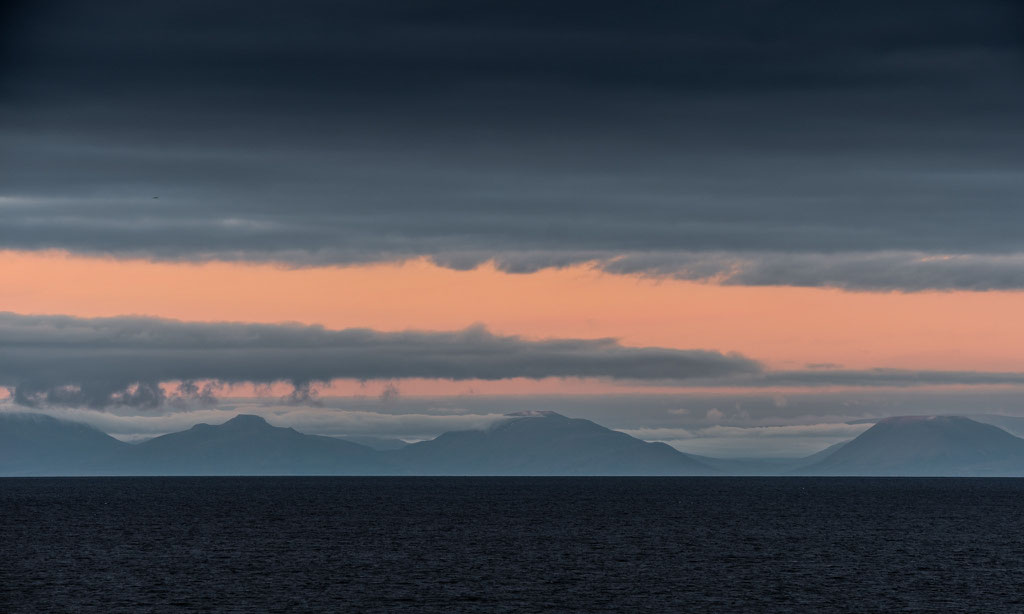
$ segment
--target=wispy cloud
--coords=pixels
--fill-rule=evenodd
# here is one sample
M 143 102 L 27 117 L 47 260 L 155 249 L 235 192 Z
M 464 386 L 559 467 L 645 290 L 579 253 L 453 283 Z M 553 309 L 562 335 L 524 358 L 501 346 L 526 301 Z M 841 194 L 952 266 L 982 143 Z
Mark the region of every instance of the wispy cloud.
M 625 433 L 649 441 L 661 441 L 687 453 L 720 457 L 785 457 L 792 458 L 812 454 L 834 444 L 854 438 L 871 427 L 872 422 L 857 424 L 835 423 L 815 423 L 769 426 L 753 426 L 745 427 L 717 425 L 692 429 L 664 428 L 626 429 Z
M 871 423 L 856 424 L 838 423 L 819 423 L 770 426 L 755 426 L 745 427 L 718 425 L 693 429 L 665 428 L 623 429 L 626 433 L 642 439 L 654 441 L 675 441 L 700 438 L 772 438 L 815 437 L 829 437 L 852 438 L 871 427 Z

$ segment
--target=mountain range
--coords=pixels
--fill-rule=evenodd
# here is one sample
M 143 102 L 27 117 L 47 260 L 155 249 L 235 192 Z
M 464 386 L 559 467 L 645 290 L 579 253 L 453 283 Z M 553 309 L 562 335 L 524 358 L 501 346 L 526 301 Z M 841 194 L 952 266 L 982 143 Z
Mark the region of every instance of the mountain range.
M 764 460 L 718 459 L 686 454 L 664 443 L 647 442 L 583 419 L 570 418 L 554 412 L 526 412 L 513 414 L 485 429 L 447 432 L 434 439 L 410 444 L 397 440 L 367 438 L 354 440 L 301 433 L 292 428 L 274 427 L 258 416 L 241 414 L 220 425 L 198 424 L 187 430 L 163 435 L 135 444 L 124 443 L 88 425 L 61 420 L 42 414 L 0 412 L 0 476 L 95 475 L 624 475 L 669 476 L 723 475 L 920 476 L 1024 476 L 1024 440 L 994 425 L 956 416 L 887 417 L 854 439 L 803 458 Z

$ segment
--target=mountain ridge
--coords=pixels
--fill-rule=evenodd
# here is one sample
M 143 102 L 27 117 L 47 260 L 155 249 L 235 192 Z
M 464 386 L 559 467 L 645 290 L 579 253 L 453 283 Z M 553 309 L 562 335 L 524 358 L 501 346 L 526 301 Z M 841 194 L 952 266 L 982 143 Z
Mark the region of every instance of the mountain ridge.
M 716 470 L 666 444 L 640 440 L 624 433 L 605 428 L 589 420 L 568 417 L 554 412 L 517 412 L 483 430 L 447 432 L 432 440 L 411 444 L 398 451 L 398 457 L 428 475 L 697 475 L 716 474 Z M 530 446 L 524 449 L 524 442 Z
M 262 416 L 240 414 L 219 425 L 198 424 L 187 430 L 159 436 L 136 445 L 131 467 L 139 474 L 238 475 L 332 475 L 342 468 L 350 475 L 370 475 L 388 472 L 392 467 L 378 452 L 362 445 L 336 438 L 300 433 L 292 428 L 271 426 Z
M 45 414 L 22 412 L 4 412 L 0 418 L 0 474 L 15 475 L 24 473 L 41 476 L 60 475 L 102 474 L 107 459 L 117 457 L 131 446 L 85 423 L 57 419 Z
M 585 419 L 568 417 L 553 411 L 515 412 L 483 429 L 445 432 L 433 439 L 416 443 L 382 440 L 383 450 L 343 438 L 304 434 L 292 428 L 274 426 L 258 415 L 239 414 L 218 425 L 199 423 L 186 430 L 165 434 L 133 445 L 118 440 L 90 426 L 33 413 L 0 412 L 0 475 L 573 475 L 753 475 L 904 475 L 909 476 L 1024 475 L 1024 440 L 998 427 L 959 416 L 901 416 L 882 419 L 856 438 L 802 458 L 758 462 L 689 455 L 663 443 L 644 441 Z
M 1024 440 L 996 426 L 976 421 L 966 417 L 938 415 L 934 416 L 901 416 L 885 418 L 833 453 L 804 469 L 809 475 L 948 476 L 999 476 L 1024 475 Z

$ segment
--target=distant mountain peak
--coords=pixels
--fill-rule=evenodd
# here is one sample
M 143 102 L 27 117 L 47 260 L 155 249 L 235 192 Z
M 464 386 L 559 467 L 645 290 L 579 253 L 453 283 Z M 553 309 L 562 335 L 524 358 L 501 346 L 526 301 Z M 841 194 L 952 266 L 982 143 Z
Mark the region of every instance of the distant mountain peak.
M 245 427 L 267 427 L 272 426 L 262 417 L 257 415 L 247 414 L 239 414 L 222 424 L 222 426 Z
M 523 411 L 503 415 L 505 419 L 494 422 L 484 429 L 447 432 L 432 440 L 417 442 L 397 450 L 393 457 L 411 473 L 422 475 L 704 475 L 717 473 L 714 469 L 664 443 L 646 442 L 619 431 L 612 430 L 585 419 L 571 418 L 552 411 Z
M 559 418 L 564 419 L 568 417 L 553 411 L 541 410 L 530 410 L 526 411 L 522 411 L 504 414 L 508 417 L 520 418 L 524 417 L 536 417 Z
M 808 473 L 831 475 L 939 475 L 944 476 L 977 475 L 1020 475 L 1024 470 L 1024 441 L 999 427 L 979 422 L 963 416 L 947 415 L 924 415 L 920 416 L 897 416 L 881 420 L 856 438 L 807 469 Z

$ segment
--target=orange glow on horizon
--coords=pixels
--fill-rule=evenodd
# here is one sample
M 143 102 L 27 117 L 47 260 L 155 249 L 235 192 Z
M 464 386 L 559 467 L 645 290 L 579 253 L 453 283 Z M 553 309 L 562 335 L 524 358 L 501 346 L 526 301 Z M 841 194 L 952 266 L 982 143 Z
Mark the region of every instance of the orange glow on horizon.
M 420 259 L 408 263 L 292 269 L 270 264 L 209 263 L 173 263 L 76 256 L 55 252 L 0 251 L 0 310 L 26 314 L 64 314 L 85 317 L 144 315 L 199 321 L 297 322 L 321 324 L 329 328 L 366 327 L 382 330 L 422 329 L 451 330 L 482 322 L 493 332 L 531 337 L 617 337 L 624 345 L 711 349 L 740 352 L 775 369 L 798 369 L 809 363 L 831 363 L 852 369 L 877 367 L 1009 371 L 1024 370 L 1024 318 L 1024 292 L 959 292 L 875 293 L 792 287 L 738 287 L 604 274 L 585 266 L 527 274 L 505 274 L 487 266 L 463 272 L 440 268 Z

